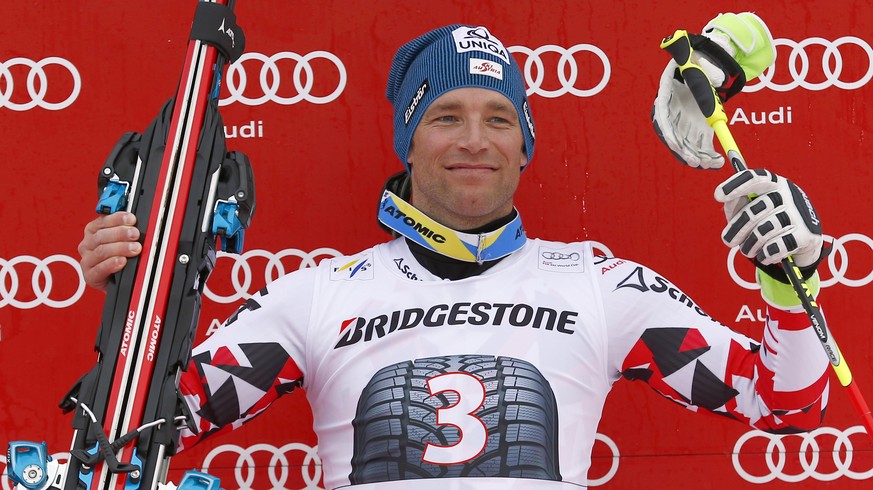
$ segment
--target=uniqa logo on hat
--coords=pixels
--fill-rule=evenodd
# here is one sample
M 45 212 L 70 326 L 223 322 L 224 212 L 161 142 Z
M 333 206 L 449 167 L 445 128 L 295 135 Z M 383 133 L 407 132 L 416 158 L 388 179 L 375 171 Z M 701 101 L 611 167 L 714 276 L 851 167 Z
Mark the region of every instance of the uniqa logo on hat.
M 471 51 L 478 51 L 487 53 L 498 57 L 508 64 L 510 63 L 508 52 L 501 42 L 497 38 L 493 37 L 485 27 L 481 27 L 472 28 L 465 26 L 455 29 L 452 33 L 455 43 L 456 50 L 459 54 Z

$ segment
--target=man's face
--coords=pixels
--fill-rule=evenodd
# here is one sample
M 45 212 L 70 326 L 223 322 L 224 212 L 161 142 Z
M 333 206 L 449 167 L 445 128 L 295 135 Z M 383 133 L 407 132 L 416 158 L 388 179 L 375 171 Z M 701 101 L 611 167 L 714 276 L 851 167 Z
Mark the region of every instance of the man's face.
M 512 210 L 513 196 L 519 182 L 521 168 L 527 161 L 523 150 L 524 142 L 518 115 L 511 101 L 497 91 L 479 88 L 461 88 L 447 92 L 439 97 L 427 108 L 413 135 L 408 161 L 411 165 L 412 195 L 416 207 L 444 225 L 461 230 L 474 228 L 506 215 Z

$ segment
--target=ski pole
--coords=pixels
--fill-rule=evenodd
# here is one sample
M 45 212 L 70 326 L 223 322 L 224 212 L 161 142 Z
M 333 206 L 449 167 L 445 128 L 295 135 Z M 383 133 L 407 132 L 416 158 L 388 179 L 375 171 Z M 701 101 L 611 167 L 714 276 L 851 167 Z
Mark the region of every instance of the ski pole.
M 687 31 L 678 29 L 674 34 L 662 40 L 660 47 L 668 52 L 678 64 L 682 76 L 707 122 L 711 126 L 735 172 L 744 171 L 747 167 L 727 124 L 727 117 L 720 99 L 703 69 L 692 61 L 693 50 Z M 828 328 L 824 317 L 811 292 L 805 284 L 800 270 L 790 256 L 781 261 L 781 266 L 795 290 L 808 317 L 841 384 L 847 389 L 855 409 L 859 415 L 869 437 L 873 440 L 873 416 L 858 387 L 844 358 Z

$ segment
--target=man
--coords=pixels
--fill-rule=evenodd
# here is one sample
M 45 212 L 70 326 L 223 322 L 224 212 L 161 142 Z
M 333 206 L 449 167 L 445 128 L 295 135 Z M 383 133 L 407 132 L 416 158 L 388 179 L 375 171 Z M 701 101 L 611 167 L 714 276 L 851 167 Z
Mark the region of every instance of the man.
M 326 487 L 433 488 L 584 488 L 597 426 L 609 387 L 621 377 L 645 381 L 662 395 L 695 411 L 702 409 L 772 432 L 804 431 L 819 426 L 827 400 L 827 361 L 791 289 L 770 265 L 792 253 L 815 291 L 823 241 L 795 185 L 767 171 L 749 171 L 730 178 L 715 190 L 729 217 L 724 240 L 756 261 L 769 314 L 762 345 L 716 322 L 664 276 L 629 260 L 595 255 L 589 243 L 563 243 L 527 238 L 512 200 L 522 173 L 534 154 L 535 128 L 519 68 L 502 43 L 484 27 L 453 25 L 431 31 L 401 47 L 392 62 L 387 94 L 394 107 L 395 150 L 407 169 L 413 204 L 391 191 L 384 192 L 378 218 L 402 237 L 348 257 L 335 258 L 278 279 L 246 302 L 221 328 L 197 348 L 179 387 L 194 418 L 181 439 L 184 448 L 211 434 L 238 427 L 266 409 L 277 397 L 302 385 L 312 409 Z M 106 287 L 109 276 L 138 251 L 133 223 L 122 214 L 98 218 L 87 226 L 80 250 L 84 275 L 91 286 Z M 676 138 L 688 118 L 702 118 L 696 108 L 674 95 L 684 89 L 668 67 L 655 112 L 658 131 L 679 157 L 691 154 L 704 143 Z M 746 53 L 744 39 L 757 36 L 757 49 L 772 52 L 772 43 L 760 18 L 746 16 L 712 21 L 710 52 Z M 713 58 L 707 70 L 730 73 L 737 67 Z

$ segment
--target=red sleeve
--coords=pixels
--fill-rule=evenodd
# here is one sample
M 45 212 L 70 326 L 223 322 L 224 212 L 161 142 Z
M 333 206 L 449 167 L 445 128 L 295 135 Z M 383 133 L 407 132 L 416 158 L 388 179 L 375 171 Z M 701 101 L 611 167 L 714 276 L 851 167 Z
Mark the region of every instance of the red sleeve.
M 604 297 L 604 309 L 610 336 L 610 356 L 612 365 L 626 379 L 644 381 L 663 396 L 694 411 L 703 411 L 731 418 L 768 432 L 787 433 L 812 430 L 821 424 L 828 398 L 827 360 L 808 318 L 802 313 L 796 314 L 769 307 L 762 341 L 755 341 L 712 319 L 692 299 L 663 277 L 641 265 L 623 261 L 603 274 L 601 290 Z

